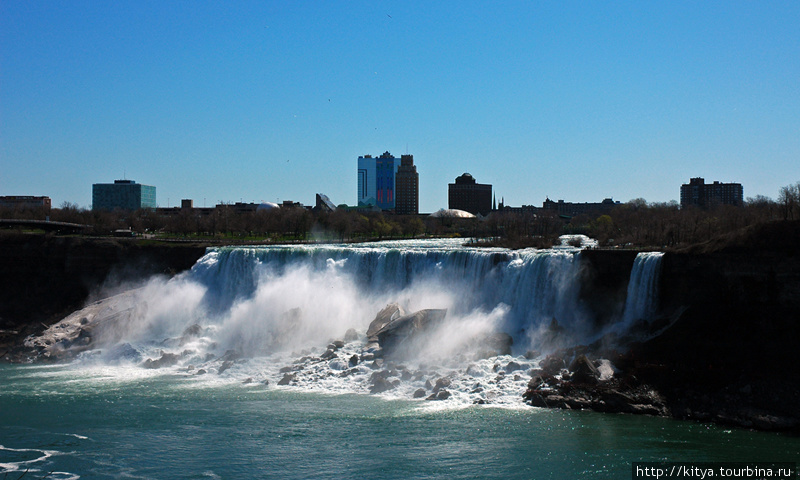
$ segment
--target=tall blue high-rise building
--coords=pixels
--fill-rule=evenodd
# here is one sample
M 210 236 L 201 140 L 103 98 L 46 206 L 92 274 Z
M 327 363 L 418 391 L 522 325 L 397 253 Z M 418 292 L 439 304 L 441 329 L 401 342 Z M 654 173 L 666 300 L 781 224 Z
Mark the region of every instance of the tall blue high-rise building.
M 357 201 L 358 206 L 363 206 L 376 205 L 376 160 L 370 155 L 366 155 L 358 158 L 358 188 Z
M 93 184 L 92 199 L 92 210 L 113 210 L 117 209 L 126 210 L 136 210 L 144 208 L 156 208 L 156 187 L 147 185 L 138 184 L 132 180 L 115 180 L 113 184 Z
M 373 205 L 384 210 L 393 210 L 395 206 L 395 179 L 397 170 L 400 165 L 399 160 L 386 151 L 380 157 L 374 157 L 367 155 L 358 158 L 358 206 L 365 206 Z

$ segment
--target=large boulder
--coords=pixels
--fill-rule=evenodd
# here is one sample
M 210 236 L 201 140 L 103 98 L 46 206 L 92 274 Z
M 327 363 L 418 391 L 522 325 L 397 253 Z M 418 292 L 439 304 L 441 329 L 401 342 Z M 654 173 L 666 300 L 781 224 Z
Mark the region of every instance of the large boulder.
M 529 392 L 531 393 L 526 392 L 526 396 L 524 398 L 529 401 L 529 403 L 531 406 L 543 408 L 548 408 L 547 402 L 542 395 L 538 392 Z
M 540 367 L 544 374 L 551 376 L 557 375 L 563 369 L 567 367 L 566 363 L 564 359 L 561 355 L 555 354 L 550 354 L 544 359 L 540 362 Z
M 123 333 L 128 331 L 147 313 L 147 302 L 141 295 L 141 290 L 135 289 L 93 303 L 71 314 L 48 328 L 40 334 L 31 336 L 25 339 L 24 346 L 34 352 L 38 356 L 52 360 L 65 360 L 73 357 L 83 351 L 117 343 L 122 340 Z
M 573 360 L 569 367 L 569 370 L 571 374 L 571 378 L 574 383 L 595 384 L 601 376 L 600 372 L 592 362 L 586 355 L 580 355 Z
M 344 336 L 344 341 L 350 343 L 348 342 L 353 342 L 359 340 L 359 335 L 358 333 L 355 329 L 351 328 L 346 331 L 346 332 Z
M 184 330 L 180 338 L 179 342 L 179 346 L 183 346 L 192 341 L 196 339 L 202 335 L 203 331 L 202 327 L 198 324 L 192 324 Z
M 161 358 L 155 359 L 148 359 L 141 365 L 145 368 L 150 369 L 155 369 L 173 366 L 177 364 L 179 360 L 179 355 L 171 353 L 162 352 Z
M 225 360 L 221 365 L 218 370 L 218 374 L 220 375 L 225 371 L 232 367 L 234 365 L 234 361 L 232 360 Z
M 366 333 L 368 339 L 374 338 L 379 331 L 393 320 L 399 317 L 407 315 L 406 313 L 400 305 L 396 303 L 392 303 L 383 308 L 376 316 L 374 320 L 370 324 Z
M 450 398 L 451 394 L 449 391 L 445 390 L 439 390 L 439 391 L 432 394 L 428 397 L 427 396 L 426 400 L 446 400 Z
M 375 394 L 382 393 L 394 389 L 396 386 L 396 384 L 392 382 L 381 376 L 380 376 L 373 379 L 373 383 L 370 389 L 370 393 Z
M 412 314 L 396 317 L 392 319 L 375 332 L 377 339 L 385 354 L 390 355 L 407 353 L 403 347 L 408 347 L 416 338 L 441 324 L 447 313 L 447 309 L 426 309 L 418 311 Z
M 451 383 L 450 379 L 446 377 L 442 377 L 437 380 L 433 388 L 433 393 L 437 393 L 441 390 L 446 389 L 444 388 L 450 387 Z

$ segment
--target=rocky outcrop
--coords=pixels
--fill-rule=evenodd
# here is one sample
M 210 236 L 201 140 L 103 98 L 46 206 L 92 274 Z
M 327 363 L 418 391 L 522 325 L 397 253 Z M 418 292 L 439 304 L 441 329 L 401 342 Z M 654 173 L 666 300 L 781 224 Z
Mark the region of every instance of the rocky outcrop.
M 800 221 L 761 224 L 681 250 L 665 252 L 661 266 L 660 317 L 650 324 L 637 326 L 645 339 L 631 344 L 624 338 L 608 339 L 593 346 L 603 356 L 610 345 L 627 352 L 614 364 L 639 383 L 659 393 L 670 415 L 681 418 L 702 420 L 762 429 L 800 430 L 800 369 L 792 367 L 797 340 L 800 336 L 800 255 L 796 242 L 800 235 Z M 613 308 L 603 307 L 603 295 L 613 296 L 623 292 L 633 253 L 597 250 L 581 252 L 585 265 L 581 298 L 596 316 L 598 326 L 613 314 Z M 619 397 L 614 397 L 608 404 L 619 404 Z
M 295 380 L 296 376 L 295 374 L 291 373 L 285 373 L 283 377 L 276 383 L 280 386 L 284 386 L 289 385 Z
M 662 259 L 661 306 L 666 315 L 676 312 L 674 321 L 659 335 L 640 344 L 633 345 L 627 358 L 628 369 L 636 371 L 637 377 L 655 387 L 666 397 L 675 417 L 711 420 L 756 428 L 800 429 L 800 369 L 793 367 L 793 359 L 800 333 L 800 253 L 797 249 L 797 240 L 800 236 L 800 222 L 775 222 L 756 227 L 681 252 L 668 252 Z
M 383 308 L 370 324 L 366 334 L 368 339 L 361 360 L 377 358 L 384 356 L 401 358 L 413 356 L 417 341 L 422 339 L 425 335 L 436 331 L 438 335 L 443 333 L 439 328 L 443 326 L 447 313 L 447 309 L 425 309 L 409 314 L 397 303 L 392 303 Z M 468 357 L 472 359 L 493 357 L 499 355 L 510 355 L 514 339 L 506 333 L 500 332 L 480 333 L 472 338 L 464 339 L 463 350 L 470 353 Z
M 447 311 L 443 309 L 424 309 L 409 315 L 405 315 L 394 318 L 383 326 L 374 334 L 383 350 L 385 355 L 392 356 L 408 354 L 414 341 L 434 328 L 439 326 L 446 316 Z
M 173 244 L 141 241 L 134 239 L 95 239 L 76 237 L 60 237 L 48 235 L 32 235 L 0 232 L 0 334 L 0 351 L 30 334 L 42 330 L 42 322 L 47 326 L 83 306 L 91 293 L 104 285 L 113 287 L 120 282 L 132 282 L 158 274 L 170 275 L 190 268 L 205 252 L 206 246 L 196 244 Z
M 155 369 L 169 367 L 176 365 L 180 359 L 179 355 L 172 353 L 163 352 L 161 356 L 157 359 L 148 359 L 141 365 L 145 368 L 150 369 Z
M 56 361 L 67 360 L 84 351 L 104 345 L 112 345 L 122 338 L 122 332 L 126 332 L 130 324 L 143 316 L 147 309 L 147 302 L 140 297 L 140 291 L 135 289 L 93 303 L 71 314 L 59 322 L 52 325 L 38 335 L 26 338 L 22 345 L 10 349 L 6 355 L 7 359 L 18 361 L 34 360 L 47 361 Z
M 795 368 L 776 365 L 771 371 L 753 372 L 746 364 L 746 357 L 739 356 L 738 368 L 704 368 L 703 364 L 692 363 L 700 359 L 711 360 L 702 352 L 685 352 L 681 343 L 673 343 L 669 328 L 665 333 L 624 353 L 605 352 L 613 355 L 614 366 L 607 360 L 595 358 L 589 346 L 560 350 L 539 361 L 540 368 L 531 371 L 531 378 L 523 397 L 530 405 L 543 408 L 586 409 L 610 413 L 646 414 L 720 423 L 740 427 L 766 430 L 800 432 L 800 389 Z M 667 341 L 675 353 L 666 356 L 660 349 L 669 347 L 660 343 Z M 677 360 L 671 357 L 682 353 L 690 360 Z M 716 358 L 716 366 L 725 365 L 726 358 Z M 674 359 L 669 363 L 658 363 L 665 357 Z M 697 346 L 697 340 L 688 340 L 689 344 Z M 649 346 L 655 346 L 660 350 L 648 351 Z
M 408 315 L 398 303 L 392 303 L 382 309 L 370 324 L 366 332 L 367 340 L 362 358 L 371 360 L 378 357 L 389 356 L 402 357 L 411 353 L 409 349 L 421 336 L 441 324 L 447 313 L 446 309 L 424 309 Z
M 543 408 L 582 409 L 611 413 L 620 413 L 666 415 L 670 413 L 664 400 L 658 392 L 645 385 L 639 384 L 633 375 L 603 375 L 599 368 L 606 360 L 597 359 L 592 360 L 578 349 L 566 349 L 550 355 L 540 363 L 543 368 L 531 372 L 531 379 L 523 397 L 530 405 Z
M 633 263 L 638 252 L 629 250 L 594 250 L 588 249 L 580 253 L 582 264 L 581 277 L 581 285 L 579 297 L 580 302 L 587 306 L 587 310 L 592 312 L 593 320 L 597 326 L 607 325 L 620 318 L 625 302 L 628 284 Z
M 586 355 L 580 355 L 571 362 L 569 367 L 570 379 L 574 382 L 584 384 L 596 384 L 599 380 L 601 375 L 599 369 L 590 361 Z
M 367 338 L 372 341 L 377 341 L 377 333 L 380 331 L 393 320 L 406 314 L 405 310 L 397 303 L 393 303 L 388 305 L 378 312 L 374 320 L 370 324 L 366 333 Z

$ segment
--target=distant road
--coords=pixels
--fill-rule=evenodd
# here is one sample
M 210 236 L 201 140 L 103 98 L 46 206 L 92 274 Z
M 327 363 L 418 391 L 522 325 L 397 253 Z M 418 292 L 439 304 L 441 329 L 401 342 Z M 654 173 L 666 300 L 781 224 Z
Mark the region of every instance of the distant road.
M 0 220 L 0 228 L 7 227 L 18 226 L 36 228 L 48 231 L 62 231 L 78 233 L 85 230 L 92 228 L 90 225 L 86 225 L 64 222 L 58 222 L 42 220 L 1 219 Z

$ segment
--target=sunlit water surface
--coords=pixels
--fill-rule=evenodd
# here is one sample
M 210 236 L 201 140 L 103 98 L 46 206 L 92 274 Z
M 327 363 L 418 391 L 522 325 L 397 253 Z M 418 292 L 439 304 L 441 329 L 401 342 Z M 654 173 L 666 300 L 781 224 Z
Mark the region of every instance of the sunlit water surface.
M 521 479 L 630 478 L 633 461 L 799 461 L 800 438 L 652 417 L 536 409 L 522 405 L 498 407 L 397 399 L 359 394 L 334 395 L 260 384 L 244 385 L 239 381 L 209 376 L 199 378 L 133 368 L 57 366 L 0 366 L 0 478 L 17 480 L 26 470 L 25 479 L 193 478 L 484 478 Z

